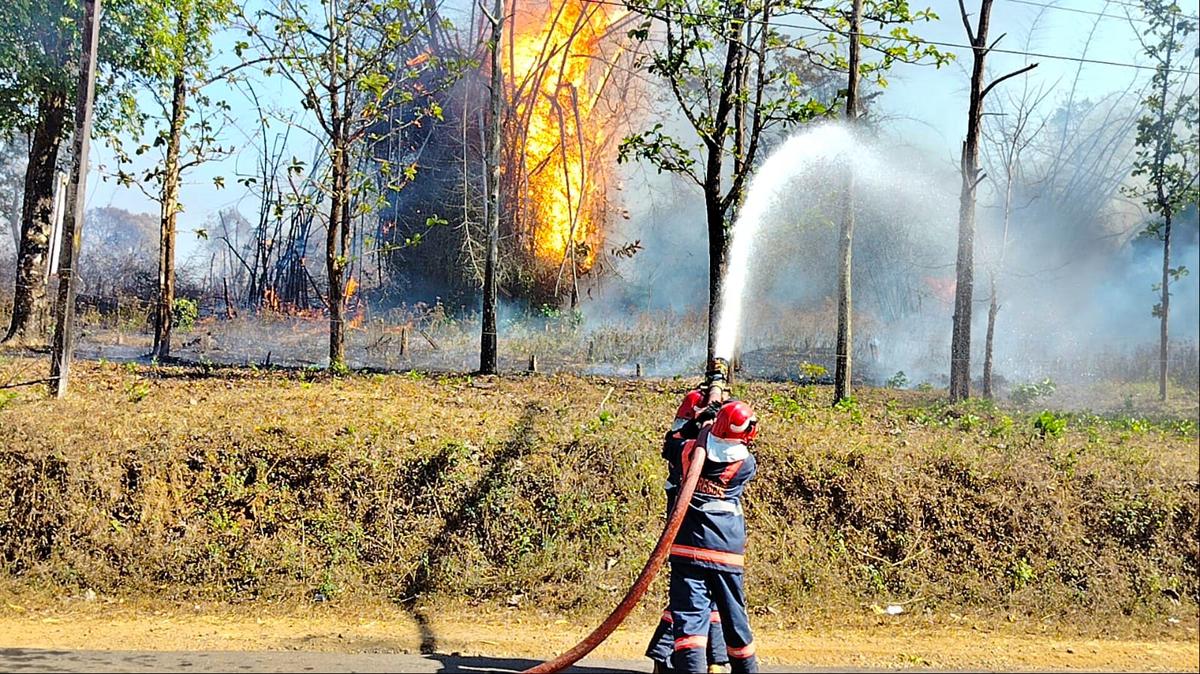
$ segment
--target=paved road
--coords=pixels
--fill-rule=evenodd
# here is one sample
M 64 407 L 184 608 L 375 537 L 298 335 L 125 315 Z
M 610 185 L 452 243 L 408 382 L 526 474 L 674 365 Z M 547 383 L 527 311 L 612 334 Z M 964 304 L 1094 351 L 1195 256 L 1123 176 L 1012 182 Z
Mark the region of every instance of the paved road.
M 199 651 L 191 652 L 50 650 L 45 649 L 0 648 L 0 672 L 28 673 L 37 672 L 312 672 L 394 672 L 433 673 L 517 672 L 537 663 L 531 660 L 443 655 L 375 654 L 347 654 L 292 651 L 274 652 Z M 621 672 L 650 672 L 649 661 L 609 661 L 588 659 L 569 671 L 578 674 L 615 674 Z M 765 672 L 781 672 L 797 670 L 766 667 Z M 806 671 L 856 671 L 823 669 Z

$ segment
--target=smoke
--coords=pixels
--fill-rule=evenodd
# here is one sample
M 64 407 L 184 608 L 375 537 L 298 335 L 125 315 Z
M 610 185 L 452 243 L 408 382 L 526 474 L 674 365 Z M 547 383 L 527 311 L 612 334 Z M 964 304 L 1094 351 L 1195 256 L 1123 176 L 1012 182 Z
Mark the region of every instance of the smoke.
M 1001 281 L 1005 299 L 998 320 L 996 351 L 999 369 L 1009 378 L 1020 382 L 1049 377 L 1065 380 L 1093 381 L 1103 379 L 1110 360 L 1158 343 L 1160 325 L 1152 310 L 1160 298 L 1154 287 L 1162 276 L 1162 243 L 1147 238 L 1132 238 L 1106 252 L 1094 253 L 1087 258 L 1068 259 L 1053 270 L 1036 269 L 1035 265 L 1045 257 L 1040 251 L 1021 250 L 1019 262 L 1031 271 L 1012 274 Z M 1192 274 L 1171 285 L 1170 335 L 1172 343 L 1195 344 L 1200 330 L 1200 285 Z M 1194 209 L 1178 225 L 1173 243 L 1172 267 L 1200 268 L 1200 242 Z
M 956 167 L 886 136 L 854 135 L 838 124 L 825 124 L 804 131 L 781 144 L 759 167 L 734 234 L 734 248 L 748 241 L 744 279 L 738 280 L 737 251 L 731 259 L 719 354 L 740 330 L 739 353 L 745 371 L 761 376 L 797 378 L 804 361 L 832 368 L 836 318 L 836 262 L 838 225 L 845 207 L 846 170 L 853 175 L 855 351 L 857 380 L 878 384 L 902 371 L 909 384 L 945 385 L 949 361 L 960 179 Z M 1091 385 L 1129 371 L 1116 366 L 1147 352 L 1157 342 L 1158 320 L 1150 314 L 1158 295 L 1151 290 L 1161 275 L 1161 242 L 1137 237 L 1146 216 L 1119 196 L 1127 169 L 1116 167 L 1114 184 L 1064 197 L 1061 185 L 1078 184 L 1069 167 L 1056 167 L 1058 184 L 1044 179 L 1023 185 L 1013 210 L 1003 266 L 998 263 L 1004 206 L 992 189 L 981 188 L 978 202 L 973 324 L 973 375 L 981 376 L 991 285 L 994 277 L 999 306 L 994 349 L 996 379 L 1003 387 L 1050 377 L 1058 382 Z M 629 260 L 619 260 L 583 310 L 592 331 L 630 323 L 642 312 L 660 312 L 664 321 L 692 320 L 657 358 L 662 374 L 693 374 L 702 360 L 705 335 L 699 317 L 707 307 L 707 250 L 703 202 L 697 189 L 672 180 L 655 179 L 617 236 L 624 241 L 640 240 L 643 250 Z M 1177 345 L 1195 344 L 1200 330 L 1200 273 L 1172 284 L 1171 340 Z M 1176 221 L 1171 265 L 1200 270 L 1200 230 L 1194 208 Z M 1156 371 L 1144 357 L 1135 375 L 1148 380 Z

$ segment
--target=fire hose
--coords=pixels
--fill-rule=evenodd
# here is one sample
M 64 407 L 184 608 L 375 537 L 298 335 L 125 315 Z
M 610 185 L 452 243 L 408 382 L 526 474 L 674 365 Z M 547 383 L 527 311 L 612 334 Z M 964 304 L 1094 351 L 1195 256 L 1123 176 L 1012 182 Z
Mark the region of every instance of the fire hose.
M 604 621 L 579 643 L 556 658 L 525 670 L 522 674 L 554 674 L 574 664 L 600 645 L 625 619 L 642 598 L 665 561 L 689 507 L 707 455 L 703 448 L 694 445 L 691 455 L 683 458 L 685 468 L 677 496 L 664 529 L 640 574 L 622 599 Z M 706 382 L 709 403 L 720 398 L 728 370 L 728 364 L 723 359 L 715 359 L 707 375 Z

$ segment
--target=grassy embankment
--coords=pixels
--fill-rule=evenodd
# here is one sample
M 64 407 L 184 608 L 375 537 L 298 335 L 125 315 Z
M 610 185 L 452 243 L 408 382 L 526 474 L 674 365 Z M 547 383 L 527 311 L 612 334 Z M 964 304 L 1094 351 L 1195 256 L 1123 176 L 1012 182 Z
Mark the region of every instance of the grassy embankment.
M 70 400 L 53 402 L 33 388 L 0 397 L 0 553 L 7 596 L 80 593 L 174 601 L 367 603 L 383 598 L 407 607 L 446 601 L 592 615 L 611 606 L 638 571 L 661 526 L 663 467 L 658 456 L 659 436 L 687 382 L 611 380 L 565 376 L 491 379 L 416 374 L 332 377 L 317 372 L 139 366 L 84 362 Z M 1194 627 L 1200 590 L 1197 543 L 1199 461 L 1195 418 L 1149 420 L 1004 410 L 976 402 L 950 407 L 934 393 L 866 389 L 856 403 L 828 408 L 829 390 L 751 383 L 740 393 L 760 410 L 759 477 L 748 492 L 747 514 L 751 529 L 749 583 L 752 612 L 782 627 L 874 614 L 872 608 L 898 602 L 909 615 L 967 616 L 1055 625 L 1098 635 Z M 10 358 L 0 363 L 0 380 L 19 370 L 40 371 L 43 363 Z

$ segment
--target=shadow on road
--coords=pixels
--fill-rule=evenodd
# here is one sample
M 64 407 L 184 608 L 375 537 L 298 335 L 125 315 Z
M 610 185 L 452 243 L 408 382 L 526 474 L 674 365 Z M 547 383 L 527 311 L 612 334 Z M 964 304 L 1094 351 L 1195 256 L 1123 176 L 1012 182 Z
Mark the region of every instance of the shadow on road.
M 44 649 L 0 648 L 0 671 L 27 674 L 38 672 L 187 672 L 191 674 L 205 674 L 213 672 L 403 672 L 426 674 L 519 672 L 539 663 L 535 660 L 447 655 L 425 655 L 305 652 L 301 651 L 248 652 L 226 651 L 184 651 L 180 652 L 55 650 Z M 566 670 L 578 674 L 610 674 L 633 671 L 632 663 L 596 663 Z

